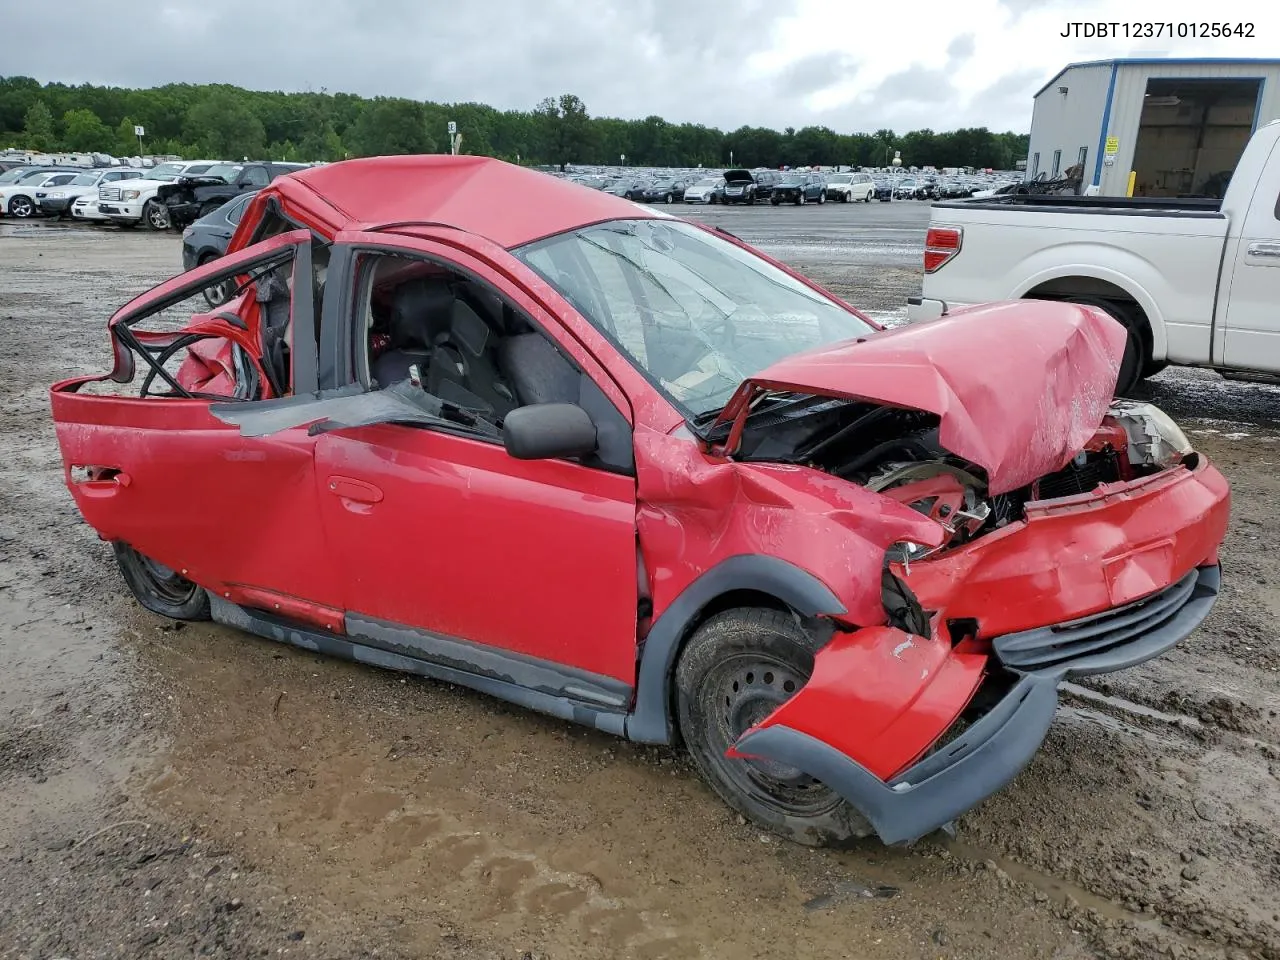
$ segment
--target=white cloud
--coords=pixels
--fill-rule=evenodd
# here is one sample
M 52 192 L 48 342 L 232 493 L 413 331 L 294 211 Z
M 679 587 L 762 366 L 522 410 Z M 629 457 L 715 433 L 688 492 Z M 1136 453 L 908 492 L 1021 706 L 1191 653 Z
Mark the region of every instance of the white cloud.
M 1112 21 L 1123 14 L 1131 22 L 1200 23 L 1207 15 L 1204 0 L 1144 0 L 1123 5 L 1097 0 L 916 0 L 909 4 L 867 5 L 837 0 L 574 0 L 274 0 L 268 13 L 256 0 L 173 0 L 127 9 L 86 0 L 67 0 L 53 13 L 32 2 L 5 9 L 4 34 L 24 41 L 5 48 L 3 71 L 44 80 L 150 86 L 173 82 L 226 82 L 261 89 L 315 89 L 449 101 L 481 101 L 503 108 L 529 109 L 544 96 L 573 91 L 583 98 L 593 115 L 640 117 L 652 115 L 732 129 L 745 124 L 780 128 L 823 123 L 843 132 L 972 126 L 1027 130 L 1033 92 L 1068 62 L 1138 55 L 1255 57 L 1278 51 L 1280 16 L 1263 6 L 1212 15 L 1255 22 L 1255 37 L 1222 39 L 1063 38 L 1068 21 Z

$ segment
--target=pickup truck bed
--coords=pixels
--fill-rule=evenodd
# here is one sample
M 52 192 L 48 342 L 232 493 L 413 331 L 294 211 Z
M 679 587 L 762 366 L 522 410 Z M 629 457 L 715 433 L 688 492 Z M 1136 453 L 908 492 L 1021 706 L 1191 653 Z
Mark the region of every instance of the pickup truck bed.
M 1116 389 L 1123 394 L 1168 363 L 1275 374 L 1280 368 L 1280 214 L 1280 120 L 1260 128 L 1249 141 L 1222 200 L 1201 197 L 1147 198 L 1013 194 L 978 200 L 943 201 L 932 204 L 921 296 L 909 299 L 908 319 L 919 322 L 968 305 L 1026 298 L 1068 300 L 1096 305 L 1119 319 L 1130 330 L 1130 343 Z

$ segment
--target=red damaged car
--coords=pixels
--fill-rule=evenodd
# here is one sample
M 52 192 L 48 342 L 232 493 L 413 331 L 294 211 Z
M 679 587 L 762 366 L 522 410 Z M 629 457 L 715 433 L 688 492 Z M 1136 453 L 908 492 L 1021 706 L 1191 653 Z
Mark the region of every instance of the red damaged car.
M 1025 301 L 970 308 L 932 322 L 887 331 L 792 271 L 725 234 L 494 159 L 443 156 L 352 160 L 278 178 L 249 205 L 226 258 L 170 280 L 121 308 L 109 321 L 113 372 L 58 382 L 50 396 L 69 487 L 85 519 L 113 547 L 125 580 L 144 607 L 173 618 L 213 620 L 307 649 L 449 681 L 645 743 L 685 743 L 706 781 L 727 803 L 760 825 L 807 844 L 875 834 L 889 843 L 915 839 L 947 824 L 1018 774 L 1047 734 L 1063 679 L 1121 669 L 1158 655 L 1192 633 L 1216 600 L 1229 485 L 1158 408 L 1112 398 L 1126 333 L 1104 313 L 1074 303 Z M 221 310 L 165 322 L 177 304 L 223 282 L 234 292 Z

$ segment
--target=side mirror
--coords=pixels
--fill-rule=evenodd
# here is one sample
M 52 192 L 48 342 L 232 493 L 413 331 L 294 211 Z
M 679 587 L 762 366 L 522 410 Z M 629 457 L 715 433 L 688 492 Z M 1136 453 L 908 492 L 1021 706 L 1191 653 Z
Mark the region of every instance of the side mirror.
M 597 435 L 596 428 L 586 411 L 577 405 L 565 403 L 541 403 L 515 408 L 505 418 L 503 424 L 503 437 L 506 450 L 513 458 L 524 460 L 553 459 L 588 455 L 597 449 Z

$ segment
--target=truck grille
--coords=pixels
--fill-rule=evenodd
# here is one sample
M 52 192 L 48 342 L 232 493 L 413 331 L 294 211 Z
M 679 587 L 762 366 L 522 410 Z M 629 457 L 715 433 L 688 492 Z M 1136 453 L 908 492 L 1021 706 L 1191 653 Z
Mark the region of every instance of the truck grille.
M 121 187 L 102 187 L 99 191 L 99 200 L 118 201 L 121 199 Z
M 1137 601 L 1074 621 L 996 637 L 992 642 L 995 653 L 1006 667 L 1022 672 L 1065 670 L 1069 672 L 1091 672 L 1084 660 L 1102 661 L 1125 656 L 1125 647 L 1138 647 L 1173 621 L 1181 619 L 1193 604 L 1198 607 L 1216 597 L 1220 581 L 1217 567 L 1195 568 L 1172 585 Z

